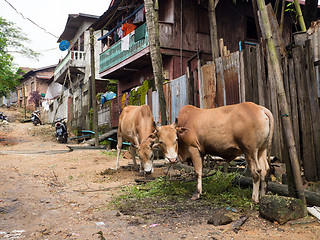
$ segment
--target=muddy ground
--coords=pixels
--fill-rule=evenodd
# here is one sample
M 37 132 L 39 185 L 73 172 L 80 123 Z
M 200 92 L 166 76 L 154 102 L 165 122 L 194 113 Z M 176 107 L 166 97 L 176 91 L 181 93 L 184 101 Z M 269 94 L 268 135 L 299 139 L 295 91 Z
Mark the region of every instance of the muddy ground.
M 313 218 L 309 216 L 300 222 L 289 222 L 281 226 L 275 222 L 270 222 L 261 218 L 258 211 L 254 210 L 244 213 L 229 213 L 235 222 L 244 214 L 249 217 L 238 232 L 231 229 L 232 223 L 224 226 L 215 226 L 207 224 L 208 218 L 213 210 L 204 206 L 196 207 L 181 208 L 182 202 L 178 203 L 181 211 L 165 214 L 142 210 L 137 206 L 129 212 L 122 212 L 118 209 L 112 209 L 109 204 L 116 195 L 120 194 L 121 188 L 135 184 L 135 179 L 144 179 L 131 169 L 122 169 L 119 173 L 103 175 L 99 174 L 115 166 L 116 158 L 114 152 L 106 153 L 102 150 L 79 150 L 70 152 L 67 145 L 76 143 L 60 144 L 54 138 L 54 128 L 50 125 L 33 126 L 30 122 L 20 124 L 21 113 L 16 109 L 1 108 L 3 112 L 9 116 L 9 124 L 0 124 L 0 239 L 15 239 L 19 238 L 28 239 L 319 239 L 320 233 L 320 224 Z M 162 168 L 156 168 L 153 176 L 160 176 L 164 174 Z M 119 165 L 126 166 L 132 161 L 122 158 Z

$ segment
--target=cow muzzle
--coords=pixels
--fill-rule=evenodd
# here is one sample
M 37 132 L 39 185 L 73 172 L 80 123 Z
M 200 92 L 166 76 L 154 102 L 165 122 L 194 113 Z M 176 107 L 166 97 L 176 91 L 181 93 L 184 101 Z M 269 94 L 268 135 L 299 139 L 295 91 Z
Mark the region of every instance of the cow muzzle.
M 170 162 L 168 163 L 177 163 L 178 162 L 178 158 L 177 157 L 175 158 L 167 158 L 169 157 L 165 158 Z
M 151 171 L 145 171 L 145 174 L 149 175 L 153 173 L 153 170 L 149 170 Z

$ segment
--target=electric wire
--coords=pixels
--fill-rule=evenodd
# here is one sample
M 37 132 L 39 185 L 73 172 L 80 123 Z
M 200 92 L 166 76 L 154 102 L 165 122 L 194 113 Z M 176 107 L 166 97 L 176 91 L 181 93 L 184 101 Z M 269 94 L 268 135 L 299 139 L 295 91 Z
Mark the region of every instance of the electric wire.
M 44 28 L 40 26 L 32 20 L 30 18 L 26 17 L 13 6 L 9 1 L 5 0 L 4 0 L 11 8 L 15 10 L 17 14 L 19 14 L 25 19 L 29 21 L 36 26 L 44 31 L 45 31 L 45 33 L 49 34 L 54 37 L 58 39 L 58 37 L 50 32 L 48 31 Z

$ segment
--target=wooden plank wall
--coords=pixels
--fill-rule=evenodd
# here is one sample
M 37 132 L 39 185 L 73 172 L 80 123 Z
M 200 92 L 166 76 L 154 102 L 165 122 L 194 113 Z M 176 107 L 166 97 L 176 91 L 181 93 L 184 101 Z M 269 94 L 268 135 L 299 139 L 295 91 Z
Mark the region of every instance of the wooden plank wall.
M 299 159 L 300 159 L 306 180 L 311 181 L 315 181 L 320 179 L 320 118 L 319 101 L 317 91 L 317 86 L 316 73 L 314 65 L 314 58 L 312 52 L 312 44 L 309 39 L 304 46 L 298 46 L 293 49 L 291 59 L 282 59 L 282 67 L 285 90 L 289 106 L 291 111 L 290 116 L 292 120 L 294 135 Z M 240 65 L 244 65 L 241 69 L 241 81 L 244 86 L 240 95 L 244 96 L 246 101 L 251 101 L 264 106 L 271 110 L 275 119 L 275 126 L 272 149 L 272 154 L 282 160 L 288 158 L 288 154 L 283 135 L 281 120 L 282 116 L 279 112 L 279 107 L 277 101 L 276 89 L 273 78 L 273 73 L 266 69 L 271 69 L 269 61 L 264 62 L 267 58 L 259 46 L 246 46 L 243 52 L 243 58 L 240 58 Z

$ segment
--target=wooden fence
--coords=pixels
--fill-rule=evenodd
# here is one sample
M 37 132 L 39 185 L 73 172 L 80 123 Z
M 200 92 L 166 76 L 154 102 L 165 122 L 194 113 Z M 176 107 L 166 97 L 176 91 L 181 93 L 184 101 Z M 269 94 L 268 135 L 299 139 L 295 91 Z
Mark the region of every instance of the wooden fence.
M 272 150 L 272 154 L 283 161 L 288 157 L 288 152 L 285 143 L 281 123 L 281 113 L 279 113 L 279 109 L 273 72 L 267 69 L 272 69 L 262 48 L 258 45 L 250 44 L 252 45 L 245 45 L 244 51 L 233 53 L 215 60 L 215 64 L 210 63 L 202 67 L 202 79 L 195 79 L 199 82 L 199 86 L 203 86 L 203 90 L 199 89 L 199 93 L 203 102 L 202 108 L 208 108 L 209 105 L 222 106 L 247 101 L 251 101 L 264 106 L 271 110 L 275 119 L 275 126 Z M 290 113 L 298 155 L 305 177 L 309 181 L 315 181 L 320 179 L 320 115 L 317 88 L 319 88 L 319 78 L 317 81 L 317 70 L 315 65 L 313 44 L 311 40 L 307 40 L 303 46 L 297 46 L 293 48 L 289 57 L 282 59 L 282 66 L 285 90 L 289 106 L 291 111 Z M 208 92 L 207 90 L 212 85 L 216 86 L 216 92 Z M 213 70 L 216 77 L 212 77 Z
M 290 115 L 292 122 L 297 152 L 303 168 L 305 177 L 308 181 L 315 181 L 320 179 L 320 116 L 317 89 L 318 87 L 310 39 L 305 42 L 305 46 L 298 46 L 292 49 L 292 57 L 282 59 L 282 67 L 284 79 L 285 92 L 291 112 Z M 275 119 L 275 128 L 273 142 L 273 155 L 281 159 L 288 158 L 288 152 L 284 141 L 281 123 L 281 113 L 279 113 L 279 109 L 273 72 L 267 69 L 271 69 L 269 61 L 264 62 L 266 58 L 258 45 L 258 47 L 249 46 L 243 51 L 244 77 L 244 90 L 241 94 L 245 97 L 244 101 L 251 101 L 265 106 L 271 110 Z
M 275 119 L 275 126 L 272 149 L 272 154 L 281 160 L 288 158 L 288 152 L 284 140 L 279 109 L 273 72 L 267 70 L 272 68 L 261 46 L 255 44 L 245 45 L 244 50 L 216 59 L 214 63 L 203 65 L 199 74 L 199 64 L 194 64 L 194 68 L 189 71 L 188 78 L 184 75 L 164 85 L 167 107 L 168 123 L 173 122 L 181 108 L 185 105 L 190 103 L 190 94 L 196 106 L 206 108 L 222 106 L 247 101 L 251 101 L 264 106 L 271 110 Z M 309 181 L 316 181 L 320 179 L 320 114 L 318 96 L 320 70 L 316 66 L 314 44 L 313 40 L 307 40 L 304 45 L 293 48 L 290 55 L 282 60 L 282 66 L 285 90 L 290 110 L 297 152 L 305 177 Z M 111 105 L 111 118 L 113 127 L 117 127 L 119 115 L 124 107 L 129 104 L 130 94 L 126 94 L 113 99 Z M 143 102 L 151 107 L 155 121 L 159 120 L 159 108 L 157 92 L 149 90 L 133 104 L 139 105 Z M 320 42 L 320 33 L 316 41 Z

